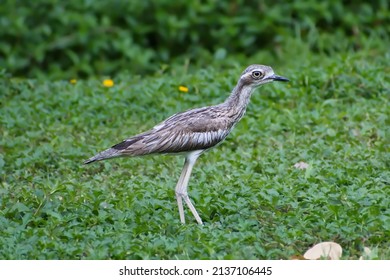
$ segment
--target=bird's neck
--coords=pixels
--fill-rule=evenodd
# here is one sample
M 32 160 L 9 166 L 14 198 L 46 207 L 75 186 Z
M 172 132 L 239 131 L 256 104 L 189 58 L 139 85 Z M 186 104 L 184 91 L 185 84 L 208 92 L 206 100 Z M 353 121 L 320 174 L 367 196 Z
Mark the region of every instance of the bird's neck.
M 237 119 L 237 121 L 242 118 L 242 117 L 245 113 L 247 106 L 249 103 L 251 95 L 253 91 L 253 87 L 243 84 L 240 80 L 239 82 L 233 90 L 230 96 L 225 100 L 224 105 L 228 107 L 232 115 L 232 117 Z

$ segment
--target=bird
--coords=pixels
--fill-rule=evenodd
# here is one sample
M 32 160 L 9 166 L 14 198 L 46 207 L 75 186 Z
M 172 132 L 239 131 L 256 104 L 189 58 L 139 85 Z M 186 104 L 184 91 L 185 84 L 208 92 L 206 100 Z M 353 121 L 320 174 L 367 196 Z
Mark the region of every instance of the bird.
M 254 64 L 247 67 L 242 73 L 235 87 L 225 101 L 219 104 L 200 108 L 192 109 L 175 114 L 158 124 L 148 131 L 132 136 L 84 161 L 84 165 L 99 161 L 119 157 L 128 157 L 141 156 L 153 154 L 179 154 L 184 155 L 184 165 L 175 189 L 175 193 L 179 211 L 180 220 L 184 225 L 185 219 L 183 201 L 189 208 L 198 224 L 203 225 L 202 220 L 190 199 L 188 193 L 188 186 L 190 177 L 195 163 L 201 154 L 220 143 L 226 138 L 234 127 L 241 119 L 244 115 L 252 94 L 257 87 L 274 81 L 289 82 L 287 78 L 275 74 L 273 69 L 269 66 L 257 64 Z

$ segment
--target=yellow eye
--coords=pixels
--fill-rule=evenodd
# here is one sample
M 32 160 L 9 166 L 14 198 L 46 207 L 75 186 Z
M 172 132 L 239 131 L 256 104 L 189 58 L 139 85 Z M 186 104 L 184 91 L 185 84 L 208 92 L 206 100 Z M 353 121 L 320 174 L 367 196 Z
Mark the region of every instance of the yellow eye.
M 260 71 L 253 71 L 252 73 L 252 77 L 255 79 L 259 79 L 263 77 L 264 74 Z

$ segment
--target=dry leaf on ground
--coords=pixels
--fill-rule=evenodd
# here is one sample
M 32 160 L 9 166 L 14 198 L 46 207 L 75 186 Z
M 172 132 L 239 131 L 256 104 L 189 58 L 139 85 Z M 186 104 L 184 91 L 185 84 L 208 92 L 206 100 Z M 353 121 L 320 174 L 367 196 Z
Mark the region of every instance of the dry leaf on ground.
M 333 260 L 339 260 L 342 254 L 342 247 L 338 244 L 334 242 L 323 242 L 313 246 L 313 247 L 306 251 L 307 252 L 303 255 L 305 259 L 316 260 L 322 258 Z

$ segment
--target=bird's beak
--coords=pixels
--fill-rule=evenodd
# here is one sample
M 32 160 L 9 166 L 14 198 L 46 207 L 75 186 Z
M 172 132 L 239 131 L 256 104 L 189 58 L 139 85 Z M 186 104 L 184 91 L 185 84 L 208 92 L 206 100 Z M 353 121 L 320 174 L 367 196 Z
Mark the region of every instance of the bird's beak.
M 290 80 L 284 77 L 280 76 L 273 74 L 275 75 L 270 76 L 269 79 L 271 79 L 275 81 L 278 81 L 287 82 Z

